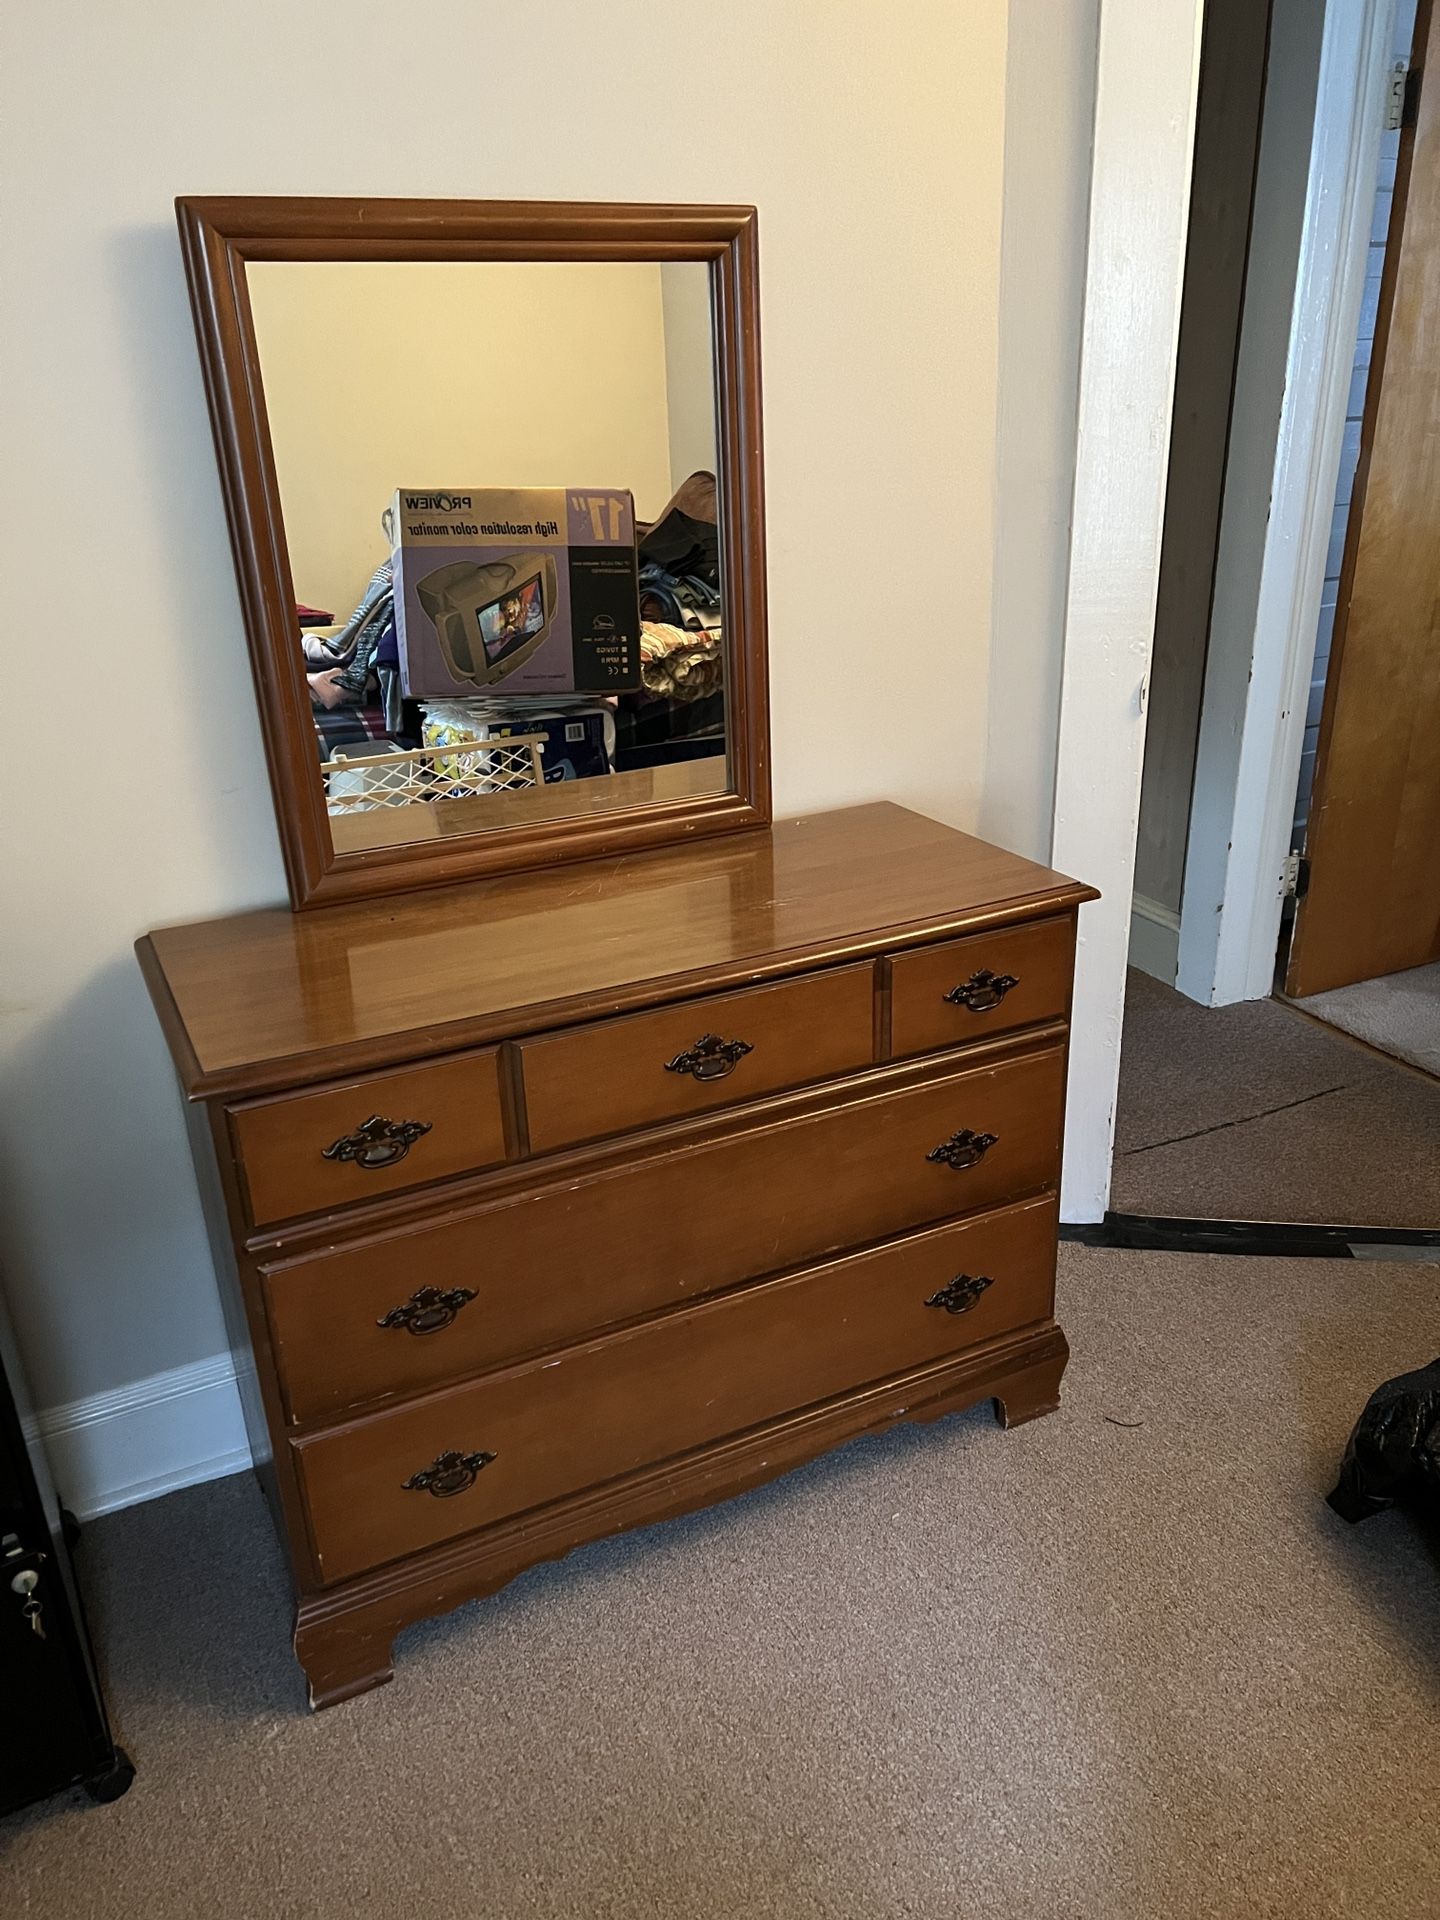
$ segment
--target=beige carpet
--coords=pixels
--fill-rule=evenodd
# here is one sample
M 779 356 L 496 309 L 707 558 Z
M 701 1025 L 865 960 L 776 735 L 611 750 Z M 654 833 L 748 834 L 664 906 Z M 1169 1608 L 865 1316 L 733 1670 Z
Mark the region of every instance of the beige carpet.
M 1134 969 L 1127 986 L 1111 1205 L 1117 1211 L 1162 1215 L 1440 1228 L 1440 1082 L 1389 1060 L 1272 999 L 1211 1010 Z
M 287 1653 L 277 1553 L 248 1479 L 193 1490 L 95 1524 L 86 1545 L 117 1712 L 140 1772 L 129 1798 L 107 1809 L 63 1801 L 0 1826 L 0 1904 L 7 1916 L 160 1920 L 360 1920 L 399 1913 L 421 1920 L 832 1920 L 1294 1920 L 1436 1912 L 1440 1794 L 1440 1568 L 1431 1541 L 1400 1515 L 1348 1529 L 1321 1503 L 1350 1424 L 1373 1385 L 1440 1348 L 1440 1272 L 1419 1266 L 1064 1251 L 1062 1309 L 1076 1350 L 1061 1413 L 1006 1435 L 982 1412 L 858 1444 L 724 1508 L 584 1551 L 403 1640 L 393 1685 L 312 1719 Z
M 1375 1047 L 1434 1075 L 1440 1075 L 1440 962 L 1294 1000 L 1293 1005 Z

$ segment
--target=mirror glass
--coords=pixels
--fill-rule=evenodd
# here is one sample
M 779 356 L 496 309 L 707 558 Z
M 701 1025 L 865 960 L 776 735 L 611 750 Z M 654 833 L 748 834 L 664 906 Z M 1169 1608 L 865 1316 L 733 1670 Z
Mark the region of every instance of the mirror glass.
M 716 380 L 709 270 L 704 262 L 249 262 L 246 274 L 295 595 L 294 660 L 308 687 L 317 772 L 337 853 L 729 791 L 717 492 Z

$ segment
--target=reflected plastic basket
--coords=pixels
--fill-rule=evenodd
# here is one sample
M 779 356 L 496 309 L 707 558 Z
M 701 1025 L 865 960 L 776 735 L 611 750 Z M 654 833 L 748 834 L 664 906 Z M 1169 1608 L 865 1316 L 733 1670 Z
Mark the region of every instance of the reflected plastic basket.
M 543 734 L 504 736 L 473 745 L 454 743 L 398 752 L 349 754 L 337 750 L 320 768 L 326 784 L 327 810 L 332 814 L 347 814 L 534 787 L 543 784 L 541 757 Z

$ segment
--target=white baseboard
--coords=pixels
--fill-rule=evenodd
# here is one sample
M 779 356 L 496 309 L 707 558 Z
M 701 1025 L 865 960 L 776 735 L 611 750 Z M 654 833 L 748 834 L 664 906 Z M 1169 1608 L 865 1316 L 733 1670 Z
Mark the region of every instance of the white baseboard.
M 179 1488 L 245 1470 L 251 1462 L 232 1356 L 226 1354 L 155 1375 L 122 1388 L 43 1410 L 36 1422 L 61 1500 L 82 1520 L 132 1505 Z
M 1132 897 L 1128 958 L 1131 965 L 1172 986 L 1176 983 L 1179 955 L 1180 918 L 1177 912 L 1146 896 L 1136 893 Z

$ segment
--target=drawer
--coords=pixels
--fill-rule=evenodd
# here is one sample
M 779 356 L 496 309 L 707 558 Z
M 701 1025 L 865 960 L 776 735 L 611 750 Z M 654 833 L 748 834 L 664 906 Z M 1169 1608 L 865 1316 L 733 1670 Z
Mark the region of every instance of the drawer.
M 879 1093 L 852 1079 L 833 1105 L 811 1101 L 788 1117 L 756 1119 L 683 1149 L 661 1142 L 622 1165 L 529 1187 L 519 1194 L 352 1246 L 271 1265 L 261 1271 L 275 1359 L 293 1420 L 325 1419 L 363 1402 L 415 1393 L 828 1254 L 1038 1191 L 1054 1181 L 1059 1162 L 1064 1050 L 1052 1046 L 980 1066 L 946 1062 Z M 992 1145 L 958 1143 L 948 1159 L 932 1157 L 968 1129 Z
M 793 1273 L 380 1415 L 295 1443 L 322 1578 L 329 1582 L 617 1478 L 1049 1317 L 1052 1312 L 1056 1209 L 1049 1197 Z
M 724 1106 L 864 1067 L 874 1058 L 874 973 L 867 964 L 696 1000 L 519 1043 L 531 1149 L 538 1152 Z
M 229 1118 L 253 1222 L 258 1225 L 346 1205 L 503 1161 L 506 1153 L 497 1049 L 488 1049 L 397 1072 L 365 1076 L 309 1092 L 263 1100 L 230 1109 Z
M 1074 952 L 1074 922 L 1068 916 L 1008 927 L 898 954 L 891 959 L 891 1053 L 894 1058 L 955 1046 L 1036 1023 L 1068 1017 Z

